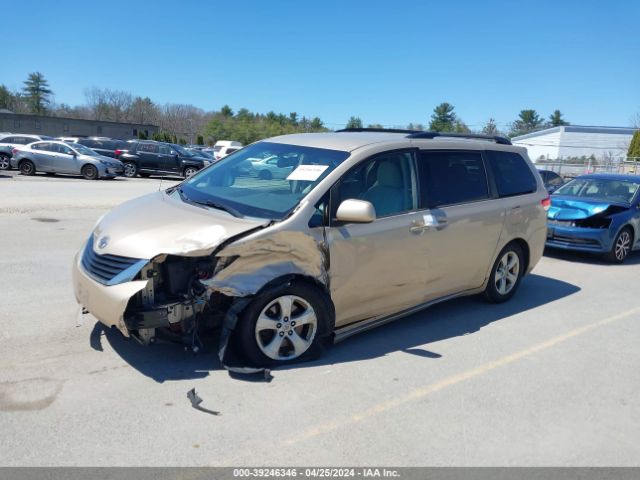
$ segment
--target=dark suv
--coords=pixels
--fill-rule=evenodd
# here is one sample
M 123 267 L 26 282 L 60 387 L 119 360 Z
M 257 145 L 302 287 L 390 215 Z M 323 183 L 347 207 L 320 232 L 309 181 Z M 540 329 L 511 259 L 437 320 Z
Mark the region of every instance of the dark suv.
M 93 150 L 101 155 L 116 158 L 123 153 L 129 148 L 129 144 L 125 141 L 106 138 L 88 137 L 90 138 L 79 138 L 76 143 L 83 145 Z
M 177 145 L 154 141 L 137 140 L 127 142 L 128 151 L 121 153 L 117 158 L 124 163 L 124 176 L 129 177 L 134 177 L 138 174 L 146 178 L 152 174 L 172 174 L 185 177 L 189 177 L 209 164 L 208 160 L 198 156 Z

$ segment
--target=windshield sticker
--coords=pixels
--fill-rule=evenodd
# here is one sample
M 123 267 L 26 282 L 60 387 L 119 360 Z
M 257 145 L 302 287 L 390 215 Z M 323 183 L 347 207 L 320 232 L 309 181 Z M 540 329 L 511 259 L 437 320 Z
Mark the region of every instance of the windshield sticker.
M 317 180 L 328 167 L 327 165 L 299 165 L 285 180 L 292 180 L 313 181 Z

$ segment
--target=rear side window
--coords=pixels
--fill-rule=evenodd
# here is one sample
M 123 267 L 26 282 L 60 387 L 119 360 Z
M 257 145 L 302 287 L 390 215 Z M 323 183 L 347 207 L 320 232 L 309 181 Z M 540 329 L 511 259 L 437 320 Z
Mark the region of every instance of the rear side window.
M 158 153 L 158 145 L 156 144 L 147 144 L 143 143 L 138 145 L 138 151 L 152 153 Z
M 100 146 L 100 142 L 90 139 L 79 139 L 78 142 L 80 144 L 88 147 L 91 148 L 99 147 Z
M 549 185 L 556 186 L 560 186 L 564 183 L 562 177 L 561 177 L 557 174 L 553 172 L 548 172 L 547 178 L 546 181 L 547 181 Z
M 459 204 L 482 200 L 489 198 L 489 192 L 484 164 L 481 153 L 477 152 L 453 151 L 421 151 L 418 157 L 418 161 L 420 184 L 420 198 L 421 208 L 435 208 L 443 206 Z
M 50 143 L 36 143 L 31 146 L 32 149 L 46 151 L 53 151 Z
M 518 154 L 513 152 L 487 151 L 489 162 L 495 181 L 499 197 L 506 197 L 526 194 L 535 192 L 537 189 L 537 184 L 534 176 L 524 158 Z

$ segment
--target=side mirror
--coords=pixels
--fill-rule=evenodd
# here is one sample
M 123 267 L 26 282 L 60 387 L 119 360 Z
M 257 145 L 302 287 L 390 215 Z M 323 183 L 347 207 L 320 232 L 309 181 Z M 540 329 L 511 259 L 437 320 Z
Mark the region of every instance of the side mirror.
M 336 215 L 336 219 L 341 222 L 360 223 L 372 223 L 376 218 L 376 214 L 374 206 L 368 201 L 353 199 L 346 199 L 339 206 Z

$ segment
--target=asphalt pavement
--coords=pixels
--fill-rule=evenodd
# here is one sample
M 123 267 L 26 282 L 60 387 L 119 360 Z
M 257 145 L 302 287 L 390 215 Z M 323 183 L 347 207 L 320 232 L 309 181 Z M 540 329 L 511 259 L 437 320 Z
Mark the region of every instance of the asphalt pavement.
M 548 252 L 511 302 L 493 306 L 473 297 L 451 301 L 335 345 L 319 360 L 275 370 L 271 382 L 232 376 L 220 366 L 213 352 L 195 355 L 172 343 L 144 347 L 100 326 L 91 315 L 78 316 L 69 274 L 72 258 L 101 215 L 124 200 L 167 187 L 176 181 L 153 179 L 122 179 L 94 181 L 59 177 L 26 177 L 0 171 L 0 429 L 3 438 L 0 465 L 9 466 L 305 466 L 309 465 L 352 466 L 638 466 L 640 462 L 640 348 L 640 296 L 635 293 L 640 275 L 640 251 L 626 265 L 609 265 L 589 256 Z M 193 387 L 203 400 L 202 406 L 218 414 L 193 409 L 186 393 Z

